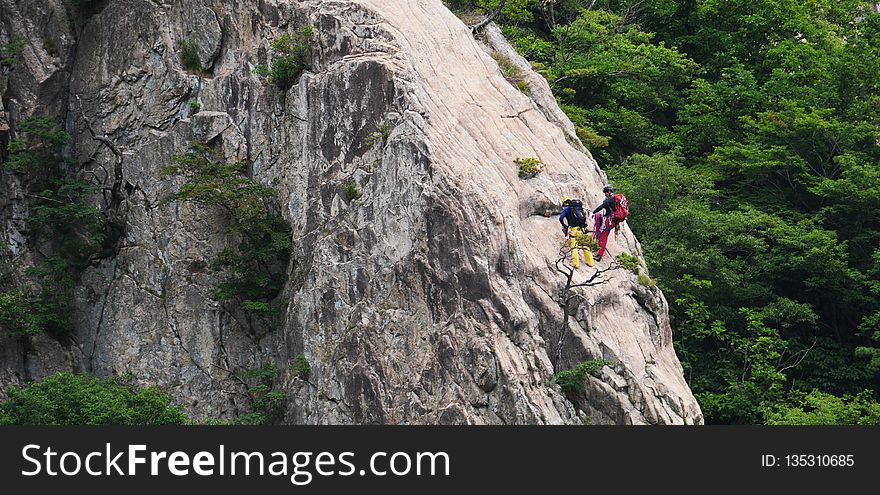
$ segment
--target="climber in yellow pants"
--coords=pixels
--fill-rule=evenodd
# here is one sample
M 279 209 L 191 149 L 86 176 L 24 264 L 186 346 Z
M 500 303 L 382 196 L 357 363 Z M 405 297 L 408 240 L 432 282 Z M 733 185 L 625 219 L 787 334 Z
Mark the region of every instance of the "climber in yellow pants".
M 568 239 L 569 245 L 572 251 L 572 266 L 576 269 L 578 269 L 580 264 L 579 255 L 579 251 L 582 251 L 584 260 L 587 266 L 593 267 L 594 262 L 590 245 L 579 245 L 579 241 L 584 234 L 580 227 L 571 227 L 569 230 L 569 235 Z
M 559 218 L 563 233 L 567 237 L 572 253 L 572 265 L 575 269 L 579 268 L 580 261 L 578 251 L 583 251 L 584 262 L 589 266 L 593 266 L 593 259 L 591 249 L 591 245 L 586 243 L 583 229 L 586 224 L 586 216 L 583 209 L 582 203 L 578 200 L 574 200 L 565 196 L 561 199 L 563 208 Z

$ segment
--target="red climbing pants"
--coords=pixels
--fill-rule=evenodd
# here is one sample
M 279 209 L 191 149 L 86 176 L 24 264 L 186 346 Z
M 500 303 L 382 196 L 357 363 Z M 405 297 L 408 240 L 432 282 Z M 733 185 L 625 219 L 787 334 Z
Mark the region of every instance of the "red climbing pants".
M 613 229 L 615 225 L 613 219 L 604 217 L 600 212 L 594 213 L 594 236 L 598 242 L 599 246 L 599 250 L 597 252 L 597 256 L 602 257 L 605 252 L 608 239 L 610 233 Z
M 599 248 L 597 252 L 597 256 L 603 256 L 605 252 L 608 239 L 610 232 L 614 229 L 611 227 L 607 227 L 598 234 L 598 240 Z

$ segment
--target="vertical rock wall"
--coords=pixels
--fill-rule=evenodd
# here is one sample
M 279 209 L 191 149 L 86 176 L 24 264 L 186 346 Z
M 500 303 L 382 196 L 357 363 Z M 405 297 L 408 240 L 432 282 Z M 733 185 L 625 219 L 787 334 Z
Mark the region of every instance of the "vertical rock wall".
M 598 203 L 603 177 L 596 164 L 577 141 L 544 82 L 492 30 L 481 43 L 437 0 L 379 1 L 110 0 L 82 26 L 68 60 L 57 62 L 63 94 L 44 103 L 58 102 L 74 137 L 73 154 L 100 179 L 114 183 L 114 165 L 120 166 L 125 200 L 117 212 L 126 225 L 116 253 L 97 260 L 83 275 L 77 293 L 76 336 L 68 347 L 50 341 L 29 350 L 3 344 L 1 381 L 7 383 L 47 372 L 54 366 L 83 369 L 103 375 L 131 371 L 140 381 L 165 386 L 198 417 L 231 417 L 249 408 L 245 387 L 234 374 L 272 362 L 282 371 L 276 385 L 287 393 L 285 421 L 299 423 L 698 423 L 703 420 L 673 351 L 665 301 L 658 289 L 640 286 L 634 275 L 619 269 L 606 273 L 600 286 L 580 290 L 560 365 L 565 370 L 588 358 L 612 361 L 571 403 L 550 380 L 562 316 L 558 293 L 564 280 L 553 269 L 561 239 L 555 214 L 562 194 Z M 232 160 L 248 160 L 257 181 L 279 188 L 283 213 L 293 226 L 294 253 L 284 299 L 288 303 L 281 329 L 251 329 L 209 296 L 221 277 L 205 267 L 227 244 L 219 211 L 189 203 L 161 203 L 180 183 L 158 172 L 195 139 L 212 144 Z M 270 60 L 270 41 L 309 23 L 317 33 L 310 68 L 288 92 L 256 77 L 254 67 Z M 504 80 L 489 51 L 503 51 L 526 71 L 531 97 Z M 5 240 L 11 245 L 16 234 L 14 178 L 6 174 L 3 186 Z M 36 14 L 10 0 L 2 0 L 4 30 L 16 15 L 35 19 L 62 8 L 50 2 Z M 513 159 L 526 156 L 539 157 L 548 167 L 536 179 L 520 180 Z M 189 72 L 180 64 L 179 47 L 183 40 L 194 43 L 204 72 Z M 46 356 L 54 345 L 62 355 L 45 368 L 25 375 L 22 356 Z M 609 244 L 612 254 L 640 251 L 635 239 L 627 229 Z M 37 94 L 41 84 L 4 75 L 0 82 L 23 94 Z M 304 381 L 289 366 L 302 353 L 313 370 Z M 344 190 L 354 183 L 364 196 L 352 201 Z M 38 96 L 20 107 L 38 112 Z M 188 102 L 197 100 L 202 110 L 194 114 Z M 92 137 L 107 136 L 112 148 Z M 33 46 L 40 33 L 26 37 Z

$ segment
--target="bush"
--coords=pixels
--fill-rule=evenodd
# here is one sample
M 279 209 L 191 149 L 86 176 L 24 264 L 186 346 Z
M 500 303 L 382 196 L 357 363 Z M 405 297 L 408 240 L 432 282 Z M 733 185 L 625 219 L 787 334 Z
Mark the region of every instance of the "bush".
M 591 129 L 586 127 L 576 127 L 576 134 L 583 144 L 589 149 L 599 149 L 608 147 L 611 138 L 600 135 Z
M 283 417 L 286 396 L 284 392 L 274 389 L 274 383 L 277 372 L 277 367 L 270 363 L 258 368 L 246 371 L 239 377 L 249 385 L 248 394 L 252 404 L 252 411 L 238 418 L 235 423 L 250 425 L 264 425 L 276 423 Z
M 781 407 L 776 412 L 769 414 L 765 423 L 775 425 L 840 425 L 844 424 L 855 425 L 880 425 L 880 404 L 874 400 L 873 394 L 870 390 L 866 390 L 854 396 L 846 395 L 839 397 L 815 390 L 807 394 L 794 392 L 790 399 L 795 405 Z
M 574 369 L 562 371 L 553 376 L 552 383 L 558 384 L 564 393 L 568 394 L 575 393 L 581 390 L 588 374 L 592 375 L 603 367 L 612 363 L 606 360 L 589 360 L 580 363 Z
M 365 144 L 370 147 L 371 147 L 377 144 L 384 146 L 387 142 L 390 135 L 391 129 L 390 125 L 387 121 L 380 126 L 378 131 L 369 134 L 365 140 Z
M 583 248 L 593 250 L 597 250 L 599 246 L 598 247 L 598 242 L 591 233 L 585 233 L 583 232 L 573 236 L 576 242 L 576 246 L 579 248 Z
M 538 159 L 534 157 L 519 157 L 514 160 L 514 162 L 518 167 L 518 174 L 521 179 L 526 179 L 533 178 L 544 170 L 544 164 Z
M 307 360 L 303 354 L 298 354 L 300 355 L 295 356 L 294 360 L 291 366 L 295 373 L 297 377 L 303 380 L 307 380 L 311 372 L 311 368 Z
M 29 294 L 19 290 L 0 293 L 0 326 L 4 327 L 19 335 L 26 336 L 38 334 L 42 329 L 40 322 L 34 312 L 34 303 L 29 299 Z
M 641 271 L 640 261 L 638 257 L 625 253 L 621 253 L 614 259 L 624 268 L 636 274 L 638 278 L 639 283 L 648 287 L 654 287 L 658 283 L 654 279 Z
M 211 294 L 216 300 L 237 303 L 240 308 L 252 316 L 272 316 L 278 308 L 271 305 L 287 281 L 286 271 L 292 248 L 291 227 L 273 207 L 278 195 L 275 190 L 261 185 L 246 175 L 246 162 L 227 163 L 221 154 L 202 143 L 194 142 L 189 152 L 174 157 L 173 164 L 162 169 L 161 175 L 180 174 L 187 179 L 177 193 L 165 199 L 163 204 L 174 200 L 191 201 L 208 206 L 218 206 L 231 215 L 227 233 L 236 243 L 221 252 L 211 264 L 212 269 L 227 271 L 228 276 Z
M 97 251 L 105 240 L 102 212 L 91 204 L 91 199 L 97 192 L 97 188 L 91 184 L 80 179 L 63 178 L 50 180 L 44 185 L 34 206 L 28 224 L 34 234 L 41 238 L 52 242 L 55 253 L 72 264 L 78 265 L 87 261 L 90 255 Z
M 201 109 L 201 104 L 197 101 L 193 100 L 188 103 L 189 108 L 192 115 L 193 114 L 198 113 Z
M 61 153 L 70 136 L 51 118 L 39 116 L 23 120 L 17 126 L 18 136 L 8 144 L 9 158 L 2 166 L 24 176 L 24 185 L 32 201 L 27 224 L 33 241 L 42 255 L 37 264 L 23 271 L 14 269 L 7 263 L 0 263 L 0 269 L 6 273 L 0 278 L 0 324 L 21 336 L 33 335 L 42 330 L 58 335 L 66 335 L 72 328 L 72 314 L 75 280 L 79 271 L 100 248 L 106 239 L 102 211 L 92 206 L 92 199 L 97 191 L 93 185 L 81 179 L 66 177 L 66 161 Z
M 138 387 L 130 376 L 101 379 L 91 375 L 77 375 L 69 373 L 58 373 L 22 388 L 12 387 L 8 389 L 8 399 L 0 405 L 0 424 L 39 425 L 153 425 L 186 424 L 190 420 L 179 408 L 172 406 L 170 396 L 155 387 Z
M 28 295 L 29 314 L 33 322 L 48 333 L 57 336 L 69 335 L 73 328 L 72 318 L 74 306 L 75 270 L 67 260 L 57 256 L 49 256 L 37 265 L 28 269 L 27 274 L 32 276 L 39 290 Z
M 305 26 L 292 33 L 286 33 L 272 41 L 271 46 L 274 52 L 270 66 L 260 65 L 255 70 L 257 74 L 266 77 L 281 89 L 286 90 L 293 86 L 302 74 L 308 67 L 308 56 L 312 48 L 314 33 L 312 26 Z
M 631 255 L 627 253 L 621 253 L 615 258 L 620 265 L 636 274 L 640 273 L 640 261 L 638 257 Z
M 198 52 L 199 47 L 194 41 L 188 40 L 183 40 L 178 43 L 179 54 L 181 62 L 184 68 L 193 72 L 201 72 L 205 69 L 201 66 L 201 61 Z
M 650 287 L 655 287 L 657 283 L 656 280 L 645 274 L 640 272 L 638 275 L 638 279 L 639 283 L 645 286 Z
M 63 160 L 61 154 L 63 146 L 69 141 L 69 136 L 58 123 L 46 116 L 38 116 L 23 120 L 17 125 L 18 136 L 9 142 L 8 147 L 9 159 L 2 165 L 8 170 L 45 175 L 54 171 Z
M 500 70 L 504 78 L 516 87 L 520 91 L 525 94 L 529 94 L 529 88 L 522 70 L 507 56 L 498 52 L 494 52 L 491 56 L 498 64 Z
M 347 184 L 345 190 L 345 194 L 346 198 L 350 201 L 355 200 L 361 198 L 363 193 L 360 191 L 358 186 L 356 182 L 352 182 Z
M 17 59 L 18 55 L 20 55 L 26 43 L 26 41 L 22 39 L 15 39 L 4 45 L 0 46 L 0 67 L 13 65 Z

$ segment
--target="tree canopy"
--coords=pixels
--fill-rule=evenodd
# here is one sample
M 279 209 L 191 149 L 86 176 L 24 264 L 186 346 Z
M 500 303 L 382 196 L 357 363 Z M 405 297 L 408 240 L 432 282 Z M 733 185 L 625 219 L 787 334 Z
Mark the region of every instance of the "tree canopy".
M 505 35 L 547 80 L 587 147 L 630 203 L 630 225 L 641 241 L 652 273 L 668 297 L 676 347 L 688 380 L 710 423 L 861 423 L 875 421 L 880 359 L 880 15 L 864 0 L 619 0 L 532 0 L 506 3 L 500 22 Z M 455 2 L 459 8 L 493 8 L 497 1 Z
M 158 388 L 137 386 L 131 377 L 119 377 L 100 379 L 92 375 L 79 375 L 68 373 L 57 373 L 22 388 L 11 387 L 7 390 L 8 398 L 5 402 L 0 402 L 0 424 L 55 425 L 161 425 L 188 423 L 188 418 L 179 408 L 172 406 L 170 396 Z

